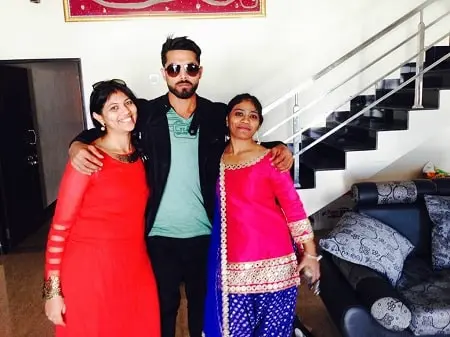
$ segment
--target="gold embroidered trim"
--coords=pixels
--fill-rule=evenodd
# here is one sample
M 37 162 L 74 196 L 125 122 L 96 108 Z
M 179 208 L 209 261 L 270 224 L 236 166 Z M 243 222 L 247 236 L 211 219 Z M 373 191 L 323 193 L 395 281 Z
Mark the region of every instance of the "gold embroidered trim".
M 294 222 L 288 223 L 288 226 L 290 230 L 291 234 L 293 238 L 296 243 L 303 243 L 310 240 L 314 238 L 314 235 L 312 227 L 310 222 L 308 218 L 302 220 Z
M 235 170 L 240 169 L 254 165 L 261 161 L 270 151 L 271 150 L 265 150 L 263 154 L 257 157 L 239 164 L 227 164 L 223 163 L 223 158 L 221 161 L 222 162 L 224 166 L 224 169 Z
M 289 255 L 277 258 L 256 261 L 252 262 L 232 263 L 228 263 L 228 289 L 230 293 L 251 293 L 272 292 L 286 289 L 300 284 L 300 276 L 296 273 L 297 261 L 297 256 L 293 253 Z
M 247 270 L 253 268 L 264 268 L 276 266 L 286 264 L 297 260 L 297 259 L 294 253 L 285 256 L 268 259 L 258 260 L 256 261 L 246 262 L 228 263 L 228 269 L 235 270 Z

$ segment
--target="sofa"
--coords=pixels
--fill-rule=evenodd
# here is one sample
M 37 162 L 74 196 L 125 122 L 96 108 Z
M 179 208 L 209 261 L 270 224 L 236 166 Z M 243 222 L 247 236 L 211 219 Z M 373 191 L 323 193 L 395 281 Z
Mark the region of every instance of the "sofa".
M 322 257 L 321 265 L 321 298 L 337 328 L 344 337 L 362 337 L 433 336 L 450 337 L 450 179 L 420 180 L 393 182 L 367 182 L 354 184 L 351 188 L 355 206 L 352 211 L 345 213 L 333 230 L 318 241 Z

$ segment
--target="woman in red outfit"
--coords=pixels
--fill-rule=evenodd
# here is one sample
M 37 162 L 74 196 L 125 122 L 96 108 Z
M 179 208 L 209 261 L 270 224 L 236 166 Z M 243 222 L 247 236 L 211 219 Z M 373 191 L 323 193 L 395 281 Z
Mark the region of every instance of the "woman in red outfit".
M 56 209 L 48 238 L 46 257 L 44 292 L 46 316 L 56 325 L 56 337 L 160 337 L 159 309 L 156 286 L 151 266 L 147 255 L 144 238 L 144 216 L 148 193 L 143 163 L 131 142 L 131 133 L 135 126 L 137 113 L 135 94 L 120 79 L 96 83 L 90 98 L 90 109 L 94 124 L 104 131 L 104 135 L 93 144 L 103 152 L 104 158 L 102 170 L 91 175 L 80 174 L 68 164 L 61 183 Z

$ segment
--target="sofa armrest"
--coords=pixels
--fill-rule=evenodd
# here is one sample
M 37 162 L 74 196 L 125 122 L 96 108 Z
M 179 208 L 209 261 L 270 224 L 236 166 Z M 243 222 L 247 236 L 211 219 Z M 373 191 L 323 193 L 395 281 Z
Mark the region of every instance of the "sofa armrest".
M 342 325 L 346 328 L 343 332 L 343 337 L 410 337 L 414 336 L 411 331 L 407 330 L 403 331 L 391 331 L 386 329 L 379 324 L 364 307 L 360 306 L 356 306 L 351 308 L 350 308 L 345 312 Z
M 355 290 L 350 284 L 333 261 L 331 254 L 323 251 L 323 258 L 321 262 L 321 290 L 320 295 L 333 321 L 344 337 L 375 337 L 414 336 L 410 331 L 397 332 L 388 330 L 378 323 L 371 315 L 370 310 L 372 304 L 380 298 L 389 297 L 399 298 L 397 291 L 390 285 L 389 281 L 382 277 L 367 277 L 359 281 Z
M 332 255 L 325 251 L 322 251 L 323 258 L 321 261 L 320 297 L 325 305 L 330 316 L 334 323 L 340 331 L 344 330 L 342 324 L 344 315 L 347 310 L 355 306 L 361 306 L 361 302 L 357 298 L 355 290 L 351 287 L 332 260 Z

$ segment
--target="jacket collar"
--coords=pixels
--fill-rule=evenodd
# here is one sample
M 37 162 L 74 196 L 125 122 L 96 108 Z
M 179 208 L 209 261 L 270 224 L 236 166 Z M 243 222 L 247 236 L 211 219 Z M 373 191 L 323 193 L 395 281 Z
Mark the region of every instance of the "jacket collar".
M 202 114 L 201 111 L 204 110 L 205 105 L 205 101 L 203 98 L 196 94 L 197 99 L 196 102 L 196 107 L 193 113 L 193 116 L 189 130 L 190 135 L 195 135 L 197 132 L 200 125 L 200 122 Z M 158 101 L 158 104 L 160 105 L 162 113 L 167 113 L 172 107 L 169 101 L 168 93 L 166 93 L 166 94 L 160 97 Z

